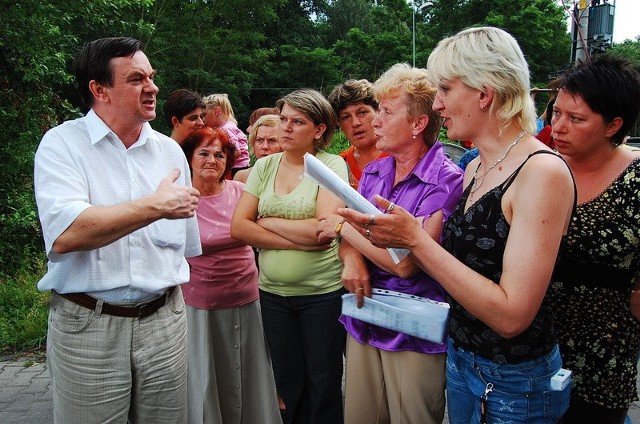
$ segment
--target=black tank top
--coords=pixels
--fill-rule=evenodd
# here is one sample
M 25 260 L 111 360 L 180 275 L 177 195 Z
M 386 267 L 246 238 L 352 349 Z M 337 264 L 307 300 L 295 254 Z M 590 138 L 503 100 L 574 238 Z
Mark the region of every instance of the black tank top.
M 540 150 L 531 154 L 504 182 L 485 194 L 464 213 L 464 209 L 473 181 L 469 184 L 452 214 L 446 222 L 443 233 L 443 245 L 450 253 L 467 266 L 499 285 L 502 272 L 504 251 L 509 232 L 510 226 L 502 212 L 501 199 L 528 160 L 534 155 L 542 153 L 555 154 L 546 150 Z M 475 353 L 494 362 L 512 364 L 533 359 L 548 353 L 556 343 L 548 301 L 546 296 L 531 325 L 522 333 L 511 339 L 503 338 L 474 316 L 468 312 L 452 297 L 448 296 L 451 307 L 449 322 L 449 335 L 456 346 Z M 532 205 L 532 207 L 543 207 L 543 205 Z

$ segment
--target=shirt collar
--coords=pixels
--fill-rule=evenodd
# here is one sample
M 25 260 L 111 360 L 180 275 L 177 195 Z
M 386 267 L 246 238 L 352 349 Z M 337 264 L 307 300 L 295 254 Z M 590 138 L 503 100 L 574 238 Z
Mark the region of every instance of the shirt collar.
M 87 129 L 91 143 L 94 145 L 102 140 L 108 140 L 110 135 L 116 140 L 122 144 L 119 138 L 97 114 L 92 108 L 85 117 Z M 139 138 L 131 147 L 141 146 L 145 144 L 148 140 L 157 142 L 158 138 L 156 134 L 152 129 L 149 123 L 145 122 L 143 125 Z
M 438 185 L 438 175 L 443 163 L 446 158 L 443 145 L 437 139 L 434 144 L 420 160 L 411 172 L 405 179 L 412 175 L 419 179 L 424 183 Z M 377 172 L 381 177 L 395 172 L 395 166 L 385 166 L 386 162 L 395 160 L 392 156 L 387 157 L 370 163 L 363 172 L 372 174 Z

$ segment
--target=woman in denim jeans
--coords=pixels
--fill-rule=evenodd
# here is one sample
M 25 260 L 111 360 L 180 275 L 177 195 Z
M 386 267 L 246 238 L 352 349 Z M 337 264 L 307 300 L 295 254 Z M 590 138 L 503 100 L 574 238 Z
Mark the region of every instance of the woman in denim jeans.
M 501 29 L 485 27 L 465 30 L 440 42 L 429 58 L 427 69 L 431 80 L 438 88 L 433 108 L 441 113 L 449 139 L 469 140 L 479 148 L 479 156 L 467 166 L 462 198 L 445 225 L 442 247 L 420 230 L 420 223 L 402 208 L 378 196 L 377 203 L 389 213 L 377 217 L 371 226 L 370 217 L 345 208 L 337 211 L 379 246 L 409 248 L 421 267 L 446 288 L 451 305 L 447 373 L 448 414 L 450 423 L 555 423 L 567 408 L 570 388 L 553 391 L 549 380 L 562 366 L 545 294 L 574 208 L 575 190 L 569 168 L 555 153 L 531 135 L 535 128 L 535 110 L 529 94 L 529 73 L 527 64 L 515 39 Z

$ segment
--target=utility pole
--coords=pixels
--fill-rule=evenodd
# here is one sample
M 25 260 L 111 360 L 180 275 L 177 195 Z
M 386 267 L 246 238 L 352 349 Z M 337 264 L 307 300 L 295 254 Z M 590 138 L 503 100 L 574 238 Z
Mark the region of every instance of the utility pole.
M 615 0 L 581 0 L 574 3 L 574 7 L 572 12 L 572 43 L 571 62 L 575 63 L 581 60 L 589 59 L 591 55 L 606 51 L 612 44 L 612 39 L 615 10 Z

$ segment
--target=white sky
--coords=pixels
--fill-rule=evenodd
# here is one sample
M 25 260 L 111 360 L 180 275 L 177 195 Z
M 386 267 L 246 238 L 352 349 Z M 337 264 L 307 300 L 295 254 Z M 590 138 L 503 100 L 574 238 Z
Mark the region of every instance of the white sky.
M 615 0 L 615 6 L 613 32 L 613 39 L 614 43 L 620 43 L 628 39 L 635 40 L 636 36 L 640 35 L 640 0 Z

